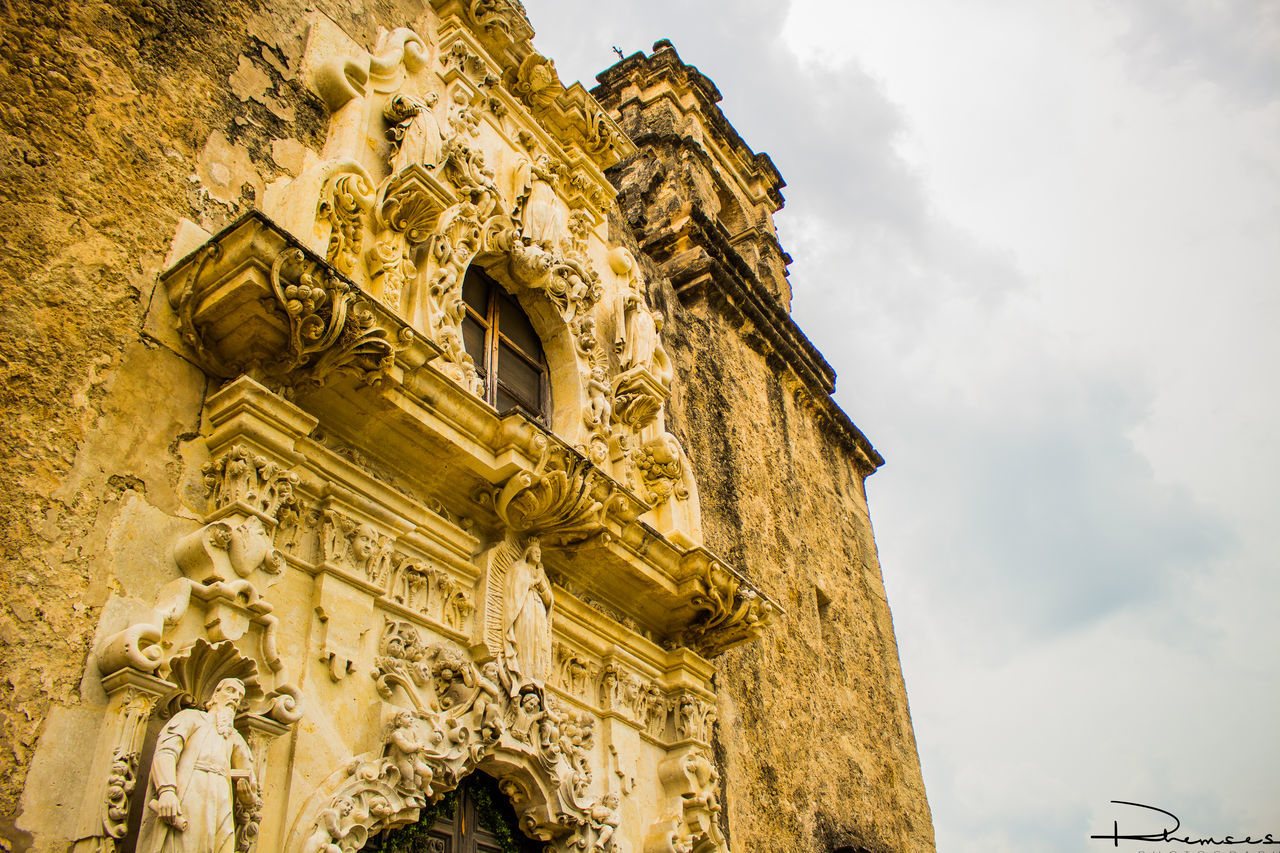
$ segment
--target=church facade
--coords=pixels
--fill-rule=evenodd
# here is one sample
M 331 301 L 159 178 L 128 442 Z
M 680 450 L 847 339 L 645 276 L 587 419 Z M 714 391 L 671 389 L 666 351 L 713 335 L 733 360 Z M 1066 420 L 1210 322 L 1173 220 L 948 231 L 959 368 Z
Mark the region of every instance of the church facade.
M 1 850 L 188 853 L 525 850 L 685 853 L 932 851 L 933 833 L 866 502 L 865 481 L 884 460 L 831 398 L 835 374 L 789 317 L 788 258 L 772 229 L 784 182 L 766 155 L 754 153 L 719 112 L 717 88 L 663 41 L 604 70 L 595 89 L 562 82 L 515 0 L 438 0 L 381 4 L 79 4 L 32 11 L 5 35 L 4 107 L 15 154 L 3 181 L 20 204 L 0 222 L 11 237 L 5 329 L 8 539 L 0 605 Z

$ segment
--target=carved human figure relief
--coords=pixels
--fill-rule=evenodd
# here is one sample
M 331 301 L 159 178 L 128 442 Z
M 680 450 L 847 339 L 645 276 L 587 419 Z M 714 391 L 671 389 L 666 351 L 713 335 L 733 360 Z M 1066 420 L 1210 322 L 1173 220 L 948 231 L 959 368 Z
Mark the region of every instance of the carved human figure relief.
M 596 837 L 591 849 L 601 851 L 615 851 L 619 848 L 614 839 L 621 822 L 619 810 L 620 806 L 618 794 L 609 791 L 602 797 L 600 801 L 592 806 L 590 813 L 591 826 L 596 831 Z
M 325 809 L 320 813 L 315 830 L 306 840 L 301 853 L 344 853 L 337 843 L 347 837 L 349 826 L 349 818 L 354 808 L 354 802 L 348 797 L 338 797 L 331 807 Z
M 672 376 L 671 362 L 665 351 L 659 334 L 663 326 L 662 313 L 651 311 L 642 292 L 641 281 L 634 259 L 628 251 L 619 248 L 610 253 L 610 264 L 615 274 L 627 281 L 627 288 L 618 299 L 616 310 L 615 350 L 619 354 L 621 370 L 639 368 L 646 370 L 665 387 L 669 388 Z
M 431 784 L 434 778 L 434 772 L 422 757 L 427 748 L 419 739 L 415 731 L 413 715 L 406 710 L 396 714 L 386 742 L 386 755 L 399 772 L 399 783 L 403 788 L 422 792 L 424 796 L 430 797 L 432 793 Z
M 588 427 L 607 433 L 611 431 L 612 409 L 612 404 L 609 399 L 610 387 L 606 381 L 604 368 L 598 365 L 592 368 L 587 384 L 589 404 L 584 414 L 584 420 Z
M 548 251 L 558 250 L 566 236 L 567 214 L 552 187 L 557 176 L 557 168 L 548 154 L 540 153 L 531 161 L 526 160 L 518 167 L 516 189 L 517 202 L 513 214 L 520 224 L 522 238 L 526 244 L 536 245 Z
M 439 124 L 432 109 L 439 98 L 433 93 L 422 100 L 398 93 L 389 100 L 382 114 L 391 125 L 386 135 L 395 148 L 389 162 L 394 175 L 411 165 L 420 165 L 432 170 L 440 161 L 442 149 L 442 136 Z
M 535 536 L 530 539 L 521 555 L 507 570 L 504 601 L 504 623 L 505 627 L 503 647 L 504 663 L 516 689 L 531 684 L 542 689 L 550 672 L 552 651 L 551 612 L 553 604 L 552 588 L 541 562 L 541 545 Z
M 219 681 L 205 710 L 187 709 L 179 712 L 162 728 L 156 743 L 137 853 L 232 853 L 236 849 L 235 800 L 246 811 L 254 810 L 259 803 L 251 750 L 234 727 L 236 709 L 245 696 L 244 682 L 233 677 Z

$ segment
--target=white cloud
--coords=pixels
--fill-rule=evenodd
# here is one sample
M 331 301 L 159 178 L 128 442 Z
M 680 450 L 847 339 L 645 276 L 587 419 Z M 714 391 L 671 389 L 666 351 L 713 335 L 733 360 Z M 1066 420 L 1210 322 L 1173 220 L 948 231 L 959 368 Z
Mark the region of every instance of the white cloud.
M 1280 362 L 1280 148 L 1280 7 L 1264 2 L 1009 3 L 1004 0 L 679 4 L 667 2 L 599 7 L 563 0 L 529 3 L 542 43 L 567 77 L 589 75 L 613 62 L 612 43 L 631 53 L 664 36 L 722 88 L 725 111 L 751 146 L 770 153 L 789 184 L 778 228 L 791 254 L 796 319 L 840 373 L 837 398 L 889 459 L 868 485 L 940 850 L 1079 851 L 1110 821 L 1108 799 L 1133 799 L 1171 808 L 1199 833 L 1280 831 L 1280 738 L 1274 734 L 1280 630 L 1270 609 L 1279 598 L 1280 402 L 1271 373 Z M 573 10 L 573 29 L 556 21 Z

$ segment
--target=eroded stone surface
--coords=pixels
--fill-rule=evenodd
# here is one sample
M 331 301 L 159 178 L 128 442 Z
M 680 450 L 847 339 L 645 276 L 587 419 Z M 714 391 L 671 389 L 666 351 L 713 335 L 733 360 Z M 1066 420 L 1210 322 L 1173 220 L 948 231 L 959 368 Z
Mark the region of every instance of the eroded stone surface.
M 784 256 L 771 233 L 781 180 L 718 116 L 713 87 L 666 52 L 620 63 L 594 99 L 531 49 L 529 22 L 508 2 L 439 3 L 65 4 L 17 9 L 0 34 L 0 232 L 6 235 L 1 319 L 5 525 L 0 555 L 0 850 L 132 850 L 139 809 L 175 819 L 145 743 L 171 719 L 189 721 L 225 677 L 242 684 L 237 726 L 247 751 L 224 774 L 240 850 L 357 851 L 369 833 L 416 819 L 418 809 L 477 767 L 498 777 L 528 832 L 558 849 L 654 851 L 932 850 L 932 834 L 861 482 L 882 460 L 828 398 L 831 371 L 788 319 Z M 553 407 L 545 426 L 485 404 L 476 363 L 462 347 L 461 281 L 470 262 L 483 266 L 526 310 L 546 352 Z M 676 181 L 657 145 L 702 121 L 739 175 L 699 167 Z M 697 87 L 701 114 L 675 121 L 607 90 L 633 71 L 648 94 Z

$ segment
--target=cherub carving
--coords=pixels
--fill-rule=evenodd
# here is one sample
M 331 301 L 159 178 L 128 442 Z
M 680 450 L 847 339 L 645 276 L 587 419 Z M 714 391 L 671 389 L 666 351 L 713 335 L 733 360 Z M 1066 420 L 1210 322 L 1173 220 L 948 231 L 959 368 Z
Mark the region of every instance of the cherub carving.
M 432 667 L 435 688 L 440 708 L 444 711 L 456 706 L 475 685 L 475 679 L 472 665 L 464 659 L 459 651 L 449 646 L 435 646 L 432 655 L 435 661 Z
M 480 689 L 475 705 L 481 737 L 486 740 L 496 741 L 501 735 L 503 728 L 501 713 L 505 694 L 502 688 L 498 665 L 494 662 L 488 662 L 483 668 L 476 681 Z
M 431 784 L 434 778 L 434 773 L 430 766 L 423 760 L 422 754 L 426 749 L 426 745 L 420 742 L 414 730 L 414 717 L 409 711 L 401 711 L 394 717 L 393 726 L 387 737 L 386 748 L 387 757 L 400 773 L 400 783 L 402 787 L 420 790 L 427 796 L 431 795 Z
M 587 386 L 589 402 L 588 408 L 584 415 L 584 419 L 587 425 L 593 429 L 598 428 L 607 434 L 611 429 L 612 405 L 609 399 L 610 389 L 605 380 L 605 372 L 603 366 L 596 366 L 591 371 Z
M 602 851 L 615 851 L 614 837 L 619 827 L 621 820 L 619 812 L 619 796 L 613 792 L 607 792 L 601 799 L 591 807 L 590 814 L 591 825 L 598 833 L 592 849 Z
M 356 806 L 351 798 L 344 796 L 339 796 L 332 806 L 321 811 L 318 818 L 316 831 L 306 838 L 301 853 L 344 853 L 336 843 L 346 837 L 347 831 L 343 828 L 343 824 Z

